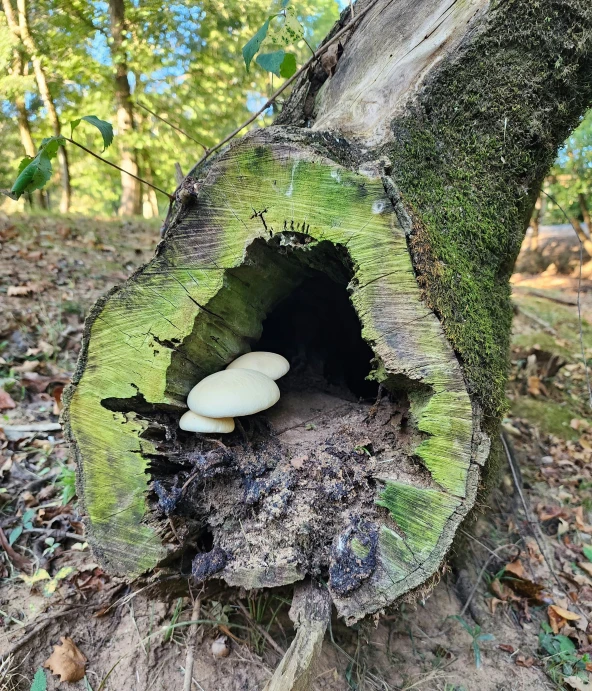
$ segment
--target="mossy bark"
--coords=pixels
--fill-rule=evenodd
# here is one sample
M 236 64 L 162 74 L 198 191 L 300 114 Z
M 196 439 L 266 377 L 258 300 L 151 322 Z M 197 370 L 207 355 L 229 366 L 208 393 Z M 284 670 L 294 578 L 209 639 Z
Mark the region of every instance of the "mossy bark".
M 94 307 L 87 323 L 82 354 L 67 400 L 65 424 L 79 467 L 78 482 L 94 550 L 111 570 L 131 575 L 156 568 L 179 551 L 165 537 L 166 521 L 154 513 L 149 493 L 156 468 L 179 456 L 171 424 L 185 409 L 184 397 L 194 384 L 258 343 L 265 317 L 311 275 L 323 274 L 347 286 L 364 340 L 374 356 L 371 375 L 393 396 L 403 391 L 409 406 L 410 436 L 402 453 L 417 469 L 403 476 L 391 459 L 366 469 L 365 487 L 375 488 L 371 517 L 334 519 L 333 551 L 307 562 L 302 534 L 286 527 L 285 541 L 271 537 L 267 554 L 249 548 L 256 524 L 237 522 L 228 514 L 210 521 L 216 547 L 227 554 L 216 575 L 231 584 L 253 588 L 330 575 L 332 601 L 349 623 L 389 605 L 428 581 L 440 567 L 460 522 L 473 505 L 481 471 L 502 412 L 511 314 L 508 279 L 540 182 L 559 144 L 591 98 L 592 14 L 586 2 L 455 3 L 447 10 L 434 0 L 424 1 L 428 25 L 414 26 L 406 4 L 383 2 L 352 33 L 331 83 L 323 84 L 316 67 L 300 80 L 283 120 L 313 128 L 278 126 L 254 133 L 233 144 L 181 184 L 154 260 Z M 339 85 L 367 78 L 388 88 L 384 73 L 398 64 L 398 43 L 382 30 L 410 20 L 405 39 L 420 58 L 407 64 L 379 115 L 373 110 L 372 127 L 350 115 L 365 109 L 337 99 Z M 245 469 L 250 451 L 234 446 L 233 455 L 248 494 L 260 477 Z M 168 424 L 167 445 L 154 440 L 157 415 Z M 335 567 L 350 558 L 347 574 L 359 573 L 353 586 Z M 289 479 L 282 497 L 296 504 L 298 491 Z M 230 542 L 231 533 L 245 533 L 246 549 Z M 383 51 L 386 68 L 378 68 L 376 50 Z M 276 470 L 296 459 L 279 456 Z M 353 493 L 344 498 L 344 507 L 357 500 Z

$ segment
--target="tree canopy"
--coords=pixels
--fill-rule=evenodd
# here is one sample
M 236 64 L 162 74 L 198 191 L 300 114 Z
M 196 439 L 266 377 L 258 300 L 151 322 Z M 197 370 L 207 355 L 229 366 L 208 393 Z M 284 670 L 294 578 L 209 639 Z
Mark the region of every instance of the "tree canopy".
M 22 2 L 62 126 L 84 115 L 95 115 L 114 124 L 115 130 L 137 154 L 140 175 L 172 193 L 175 179 L 175 162 L 186 173 L 203 152 L 200 146 L 137 105 L 142 104 L 205 146 L 211 146 L 262 105 L 281 80 L 254 61 L 247 73 L 241 51 L 270 14 L 280 11 L 285 2 L 277 2 L 270 7 L 269 0 L 252 0 L 248 3 L 180 0 L 167 4 L 150 0 L 125 0 L 122 51 L 113 59 L 113 26 L 110 20 L 110 3 L 93 0 L 43 0 L 33 3 L 11 0 L 15 15 Z M 0 14 L 0 136 L 5 154 L 0 161 L 0 188 L 10 190 L 25 152 L 19 130 L 17 103 L 23 104 L 34 143 L 38 149 L 43 138 L 54 134 L 35 80 L 30 51 L 9 29 L 6 12 Z M 71 146 L 72 212 L 112 214 L 118 209 L 121 186 L 118 172 Z M 339 15 L 337 0 L 299 0 L 289 12 L 304 26 L 304 36 L 295 43 L 296 64 L 302 64 Z M 117 127 L 117 98 L 114 80 L 118 60 L 125 60 L 133 110 L 134 129 L 121 134 Z M 78 128 L 76 139 L 98 153 L 103 148 L 97 130 Z M 57 208 L 60 182 L 56 176 L 47 188 L 52 210 Z M 103 155 L 117 164 L 118 151 L 115 145 Z M 268 111 L 255 124 L 268 123 L 274 113 Z M 161 206 L 168 200 L 160 195 L 158 201 Z
M 10 30 L 7 9 L 16 15 L 23 10 L 62 127 L 82 116 L 91 114 L 114 124 L 118 144 L 104 154 L 112 162 L 121 163 L 119 146 L 132 151 L 139 175 L 166 191 L 174 188 L 176 162 L 185 174 L 207 148 L 213 145 L 259 108 L 283 79 L 306 60 L 347 3 L 342 0 L 257 0 L 246 3 L 216 0 L 179 0 L 167 5 L 151 0 L 39 0 L 33 4 L 22 0 L 3 0 L 4 12 L 0 12 L 0 136 L 4 154 L 0 161 L 0 189 L 11 189 L 24 155 L 34 155 L 44 138 L 56 133 L 36 79 L 32 52 L 24 39 Z M 571 217 L 585 221 L 592 193 L 592 110 L 560 151 L 546 187 Z M 120 173 L 70 146 L 72 199 L 71 212 L 110 215 L 118 211 L 122 191 Z M 129 88 L 132 126 L 124 129 L 118 115 L 117 69 L 122 63 Z M 167 199 L 144 187 L 144 214 L 156 215 Z M 77 130 L 77 141 L 98 152 L 102 148 L 99 134 L 91 128 Z M 60 176 L 55 176 L 47 188 L 50 209 L 57 210 L 60 191 Z M 565 222 L 564 214 L 552 202 L 545 204 L 543 222 Z M 112 5 L 119 4 L 124 19 L 116 51 Z M 271 108 L 256 120 L 254 126 L 269 124 L 274 114 Z M 266 21 L 280 12 L 286 16 L 280 28 Z M 294 56 L 283 54 L 287 42 L 295 43 Z M 166 124 L 156 116 L 167 119 L 178 131 Z M 259 55 L 252 51 L 262 39 Z M 47 204 L 47 199 L 38 197 L 36 203 Z

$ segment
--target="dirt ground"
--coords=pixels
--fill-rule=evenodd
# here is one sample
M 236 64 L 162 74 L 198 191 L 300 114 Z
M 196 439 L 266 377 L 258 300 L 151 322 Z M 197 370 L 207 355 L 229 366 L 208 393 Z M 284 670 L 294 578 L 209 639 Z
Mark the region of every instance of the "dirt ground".
M 480 495 L 479 506 L 445 565 L 431 594 L 351 628 L 333 618 L 313 686 L 314 690 L 421 689 L 442 691 L 495 691 L 587 688 L 592 643 L 592 485 L 592 426 L 579 338 L 576 277 L 561 272 L 573 270 L 577 256 L 571 242 L 543 248 L 540 258 L 523 251 L 513 283 L 516 312 L 508 395 L 510 407 L 495 454 L 498 468 L 491 492 Z M 83 678 L 70 684 L 44 668 L 48 688 L 170 691 L 182 688 L 193 606 L 190 597 L 176 593 L 165 598 L 140 583 L 126 583 L 103 572 L 88 549 L 72 483 L 72 469 L 58 424 L 61 392 L 75 365 L 84 316 L 94 300 L 150 258 L 158 238 L 158 226 L 139 222 L 0 216 L 0 534 L 5 548 L 0 553 L 0 691 L 29 690 L 35 674 L 65 637 L 69 637 L 88 662 L 72 663 Z M 205 691 L 261 690 L 295 634 L 288 616 L 290 588 L 248 594 L 217 585 L 201 600 L 193 688 Z M 592 280 L 584 278 L 581 295 L 584 315 L 592 322 Z M 588 358 L 592 357 L 592 329 L 584 322 L 582 333 Z M 215 647 L 230 651 L 227 657 L 213 655 Z

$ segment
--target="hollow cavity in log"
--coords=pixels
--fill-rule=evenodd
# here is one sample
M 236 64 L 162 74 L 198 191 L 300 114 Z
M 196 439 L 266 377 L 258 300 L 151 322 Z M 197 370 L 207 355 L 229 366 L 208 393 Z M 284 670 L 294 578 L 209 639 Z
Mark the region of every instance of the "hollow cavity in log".
M 248 588 L 286 584 L 310 576 L 327 578 L 337 610 L 350 622 L 384 607 L 424 581 L 438 568 L 460 520 L 473 503 L 477 477 L 476 464 L 485 451 L 459 366 L 435 316 L 421 302 L 403 232 L 380 180 L 352 172 L 299 143 L 269 144 L 268 135 L 254 135 L 234 145 L 211 166 L 196 196 L 169 230 L 154 260 L 93 308 L 83 354 L 70 396 L 66 423 L 80 464 L 79 490 L 85 504 L 93 547 L 112 570 L 133 575 L 166 562 L 182 570 L 194 554 L 200 577 L 215 576 Z M 292 372 L 279 383 L 283 395 L 277 407 L 245 420 L 244 429 L 224 438 L 224 447 L 177 430 L 189 388 L 249 349 L 272 349 L 291 359 Z M 175 539 L 165 537 L 170 516 L 178 523 Z M 379 405 L 373 405 L 379 382 L 387 392 Z

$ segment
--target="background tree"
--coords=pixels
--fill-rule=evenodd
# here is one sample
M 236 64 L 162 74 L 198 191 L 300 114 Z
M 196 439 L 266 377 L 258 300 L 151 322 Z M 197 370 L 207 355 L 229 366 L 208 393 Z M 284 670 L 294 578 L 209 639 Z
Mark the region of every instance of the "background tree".
M 17 12 L 16 17 L 10 0 L 3 0 L 3 8 L 8 25 L 14 36 L 20 40 L 32 63 L 37 86 L 55 136 L 59 136 L 61 132 L 60 120 L 53 97 L 50 90 L 46 73 L 46 67 L 43 62 L 43 56 L 30 29 L 28 21 L 26 0 L 17 0 Z M 59 154 L 61 169 L 61 175 L 62 195 L 60 205 L 60 210 L 63 214 L 69 211 L 71 194 L 70 177 L 68 155 L 64 147 L 60 147 Z
M 590 217 L 590 200 L 592 196 L 592 111 L 589 111 L 581 120 L 579 125 L 570 136 L 560 150 L 547 182 L 548 191 L 568 215 L 573 226 L 588 255 L 592 257 L 592 247 Z M 562 223 L 566 221 L 560 208 L 551 199 L 549 203 L 550 221 Z
M 110 36 L 109 45 L 114 72 L 115 86 L 115 97 L 117 105 L 117 128 L 121 150 L 120 167 L 136 176 L 139 176 L 138 153 L 130 140 L 130 135 L 136 130 L 128 73 L 126 47 L 126 37 L 127 33 L 124 0 L 109 0 Z M 138 180 L 122 172 L 121 177 L 122 194 L 119 209 L 119 215 L 138 215 L 141 211 L 141 186 Z
M 257 65 L 247 74 L 242 63 L 241 49 L 256 30 L 269 8 L 268 0 L 254 0 L 248 4 L 207 0 L 199 5 L 185 0 L 166 7 L 152 0 L 140 3 L 124 2 L 126 24 L 125 53 L 129 86 L 134 103 L 141 102 L 207 146 L 211 146 L 257 108 L 277 80 Z M 29 8 L 29 24 L 43 55 L 52 55 L 51 89 L 60 118 L 65 122 L 85 114 L 94 114 L 115 124 L 117 109 L 111 39 L 109 5 L 91 0 L 39 0 Z M 143 176 L 166 190 L 174 179 L 175 162 L 186 172 L 195 163 L 196 152 L 183 136 L 137 106 L 133 114 L 135 129 L 118 136 L 128 150 L 136 152 Z M 117 172 L 75 150 L 70 150 L 74 212 L 116 214 L 121 204 L 121 181 Z M 316 45 L 339 14 L 336 0 L 306 0 L 297 6 L 306 30 L 305 39 L 311 45 Z M 25 91 L 25 99 L 36 107 L 31 112 L 32 135 L 37 145 L 53 132 L 30 91 Z M 10 189 L 21 154 L 20 145 L 7 148 L 8 161 L 0 186 Z M 17 123 L 8 116 L 15 102 L 5 101 L 3 125 L 7 142 L 18 133 Z M 297 46 L 298 58 L 301 64 L 311 52 L 303 40 Z M 92 148 L 95 142 L 93 133 L 76 132 L 82 143 Z M 118 149 L 114 147 L 105 154 L 112 162 L 119 162 Z M 269 112 L 260 117 L 256 124 L 270 122 Z M 52 197 L 56 189 L 53 181 L 47 189 Z M 166 209 L 167 200 L 160 198 L 161 210 Z M 154 214 L 153 196 L 147 203 Z

